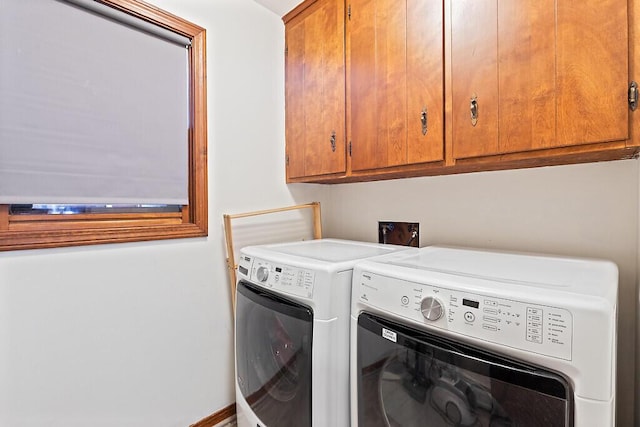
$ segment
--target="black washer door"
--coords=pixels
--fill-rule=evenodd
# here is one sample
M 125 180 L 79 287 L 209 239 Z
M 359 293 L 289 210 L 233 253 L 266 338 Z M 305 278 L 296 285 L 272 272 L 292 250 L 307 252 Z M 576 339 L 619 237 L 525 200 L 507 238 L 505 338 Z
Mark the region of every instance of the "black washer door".
M 236 353 L 237 381 L 243 396 L 257 416 L 269 427 L 311 427 L 311 377 L 313 313 L 311 309 L 244 281 L 239 281 L 237 289 L 236 322 Z
M 565 427 L 573 425 L 573 395 L 569 383 L 560 375 L 471 347 L 422 331 L 416 330 L 370 314 L 362 313 L 358 319 L 357 353 L 358 393 L 358 424 L 362 427 L 426 427 L 455 426 L 478 427 Z

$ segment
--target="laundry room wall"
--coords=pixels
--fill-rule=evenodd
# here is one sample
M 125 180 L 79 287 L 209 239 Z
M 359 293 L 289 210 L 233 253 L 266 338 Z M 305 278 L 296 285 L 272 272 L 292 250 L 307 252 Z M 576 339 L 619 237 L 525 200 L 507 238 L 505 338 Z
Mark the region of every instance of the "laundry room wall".
M 226 269 L 222 215 L 291 205 L 319 199 L 328 188 L 313 185 L 287 187 L 284 182 L 284 28 L 280 18 L 252 0 L 150 0 L 155 5 L 206 28 L 208 60 L 209 172 L 209 238 L 26 251 L 0 252 L 0 426 L 27 427 L 125 426 L 130 427 L 167 426 L 187 426 L 235 402 L 233 375 L 233 329 L 228 278 Z
M 639 425 L 633 422 L 635 390 L 635 359 L 638 250 L 638 216 L 639 168 L 637 159 L 622 161 L 516 170 L 337 185 L 331 187 L 329 206 L 325 211 L 325 230 L 328 235 L 367 241 L 377 241 L 377 222 L 385 220 L 420 222 L 420 247 L 435 244 L 479 247 L 609 259 L 617 264 L 620 272 L 618 358 L 618 426 Z M 594 342 L 594 358 L 600 345 Z

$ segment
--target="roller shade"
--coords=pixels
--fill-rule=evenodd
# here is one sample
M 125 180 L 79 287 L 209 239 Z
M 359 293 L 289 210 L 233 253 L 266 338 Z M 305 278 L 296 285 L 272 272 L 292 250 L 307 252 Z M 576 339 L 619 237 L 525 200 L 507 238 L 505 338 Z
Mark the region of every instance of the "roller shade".
M 58 203 L 77 204 L 188 204 L 189 56 L 187 39 L 93 1 L 23 0 L 0 0 L 0 204 Z M 85 2 L 90 8 L 78 5 Z M 107 16 L 99 9 L 106 8 Z

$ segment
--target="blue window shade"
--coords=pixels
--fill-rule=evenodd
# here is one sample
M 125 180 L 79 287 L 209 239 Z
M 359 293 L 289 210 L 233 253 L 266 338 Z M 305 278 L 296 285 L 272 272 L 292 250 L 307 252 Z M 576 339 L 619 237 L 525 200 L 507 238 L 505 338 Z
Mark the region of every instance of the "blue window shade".
M 188 39 L 162 37 L 146 28 L 137 28 L 123 22 L 68 2 L 55 0 L 0 0 L 0 150 L 0 204 L 188 204 L 188 152 L 189 106 Z

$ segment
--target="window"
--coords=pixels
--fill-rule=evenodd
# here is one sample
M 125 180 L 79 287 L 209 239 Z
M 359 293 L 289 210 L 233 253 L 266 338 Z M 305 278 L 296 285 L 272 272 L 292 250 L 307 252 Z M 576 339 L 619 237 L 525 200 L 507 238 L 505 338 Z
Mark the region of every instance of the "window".
M 0 250 L 11 250 L 108 243 L 207 236 L 207 138 L 205 30 L 178 17 L 137 0 L 100 0 L 95 3 L 123 12 L 148 26 L 159 27 L 190 41 L 190 45 L 187 49 L 187 114 L 188 135 L 186 139 L 186 186 L 184 204 L 150 202 L 144 198 L 123 204 L 111 204 L 107 201 L 88 204 L 74 200 L 62 201 L 47 201 L 39 200 L 11 202 L 15 204 L 0 204 Z M 70 0 L 75 4 L 79 0 Z M 0 138 L 0 149 L 3 142 Z

